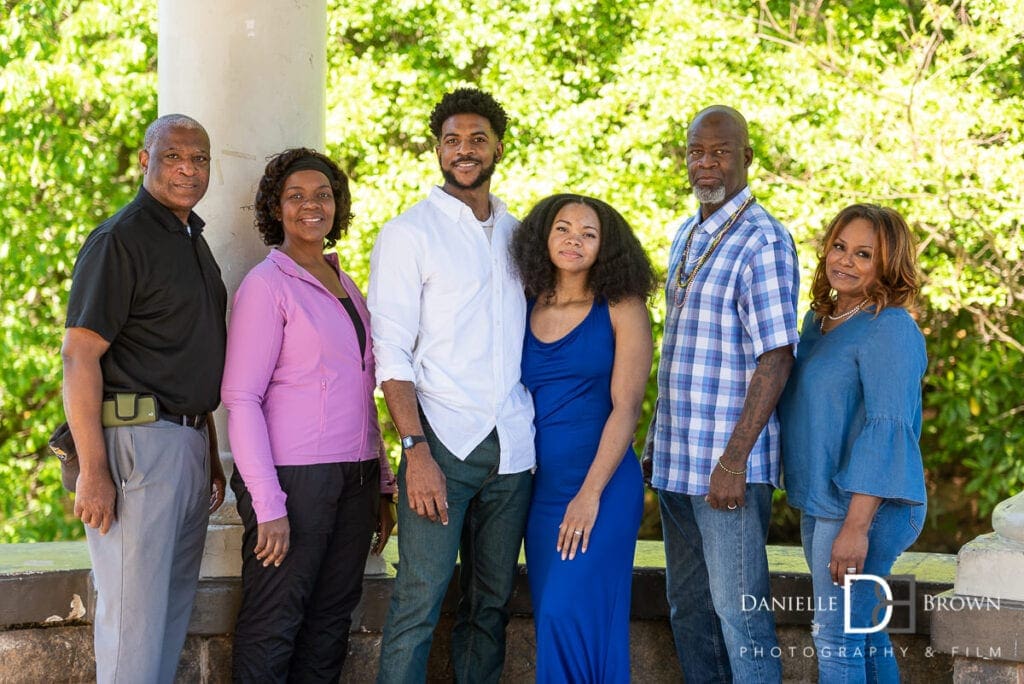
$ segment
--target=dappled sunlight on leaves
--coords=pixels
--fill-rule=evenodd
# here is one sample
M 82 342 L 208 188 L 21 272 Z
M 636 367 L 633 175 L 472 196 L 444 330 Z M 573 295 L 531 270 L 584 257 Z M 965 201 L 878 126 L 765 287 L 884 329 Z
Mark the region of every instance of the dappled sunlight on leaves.
M 572 0 L 331 2 L 328 6 L 327 150 L 352 177 L 354 222 L 337 249 L 347 270 L 365 287 L 370 250 L 380 225 L 423 197 L 440 178 L 427 118 L 436 100 L 449 88 L 472 83 L 496 94 L 510 115 L 505 157 L 495 173 L 494 190 L 519 217 L 547 193 L 569 191 L 597 195 L 618 208 L 638 233 L 663 277 L 669 242 L 681 219 L 694 211 L 683 156 L 686 123 L 698 109 L 717 102 L 734 105 L 749 119 L 755 156 L 750 175 L 753 193 L 795 234 L 803 276 L 803 308 L 821 231 L 836 211 L 857 200 L 889 204 L 905 214 L 918 236 L 925 281 L 920 322 L 926 328 L 931 366 L 926 380 L 924 452 L 935 497 L 961 493 L 970 499 L 967 517 L 984 526 L 993 504 L 1024 486 L 1024 459 L 1016 452 L 1024 440 L 1024 319 L 1024 262 L 1021 258 L 1024 189 L 1024 0 L 949 1 L 851 0 L 829 3 Z M 48 431 L 61 417 L 59 347 L 70 271 L 85 234 L 133 194 L 139 178 L 135 154 L 146 122 L 156 114 L 156 3 L 148 0 L 6 2 L 9 14 L 0 33 L 0 122 L 3 295 L 0 311 L 0 501 L 0 539 L 76 533 L 62 511 L 57 473 L 39 461 Z M 928 524 L 937 530 L 946 518 L 965 519 L 946 501 L 936 501 Z M 637 437 L 642 441 L 657 388 L 650 382 Z M 660 293 L 651 303 L 655 332 L 660 339 L 664 301 Z M 399 454 L 388 425 L 391 455 Z M 940 486 L 953 477 L 961 487 Z

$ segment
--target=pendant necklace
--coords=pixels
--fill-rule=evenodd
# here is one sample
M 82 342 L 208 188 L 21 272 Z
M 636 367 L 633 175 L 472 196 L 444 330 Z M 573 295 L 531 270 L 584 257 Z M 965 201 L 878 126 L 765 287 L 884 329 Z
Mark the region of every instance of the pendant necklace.
M 682 308 L 685 304 L 692 284 L 697 274 L 709 259 L 726 234 L 755 199 L 751 194 L 728 219 L 706 250 L 697 260 L 693 268 L 688 274 L 684 274 L 685 265 L 688 259 L 694 234 L 698 228 L 697 224 L 692 228 L 688 236 L 677 268 L 676 279 L 677 292 L 675 296 L 675 308 Z

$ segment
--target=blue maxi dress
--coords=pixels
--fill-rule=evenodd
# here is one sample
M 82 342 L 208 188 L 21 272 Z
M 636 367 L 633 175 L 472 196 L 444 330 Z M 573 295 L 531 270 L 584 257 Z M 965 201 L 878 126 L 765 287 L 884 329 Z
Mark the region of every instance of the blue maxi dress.
M 569 503 L 577 493 L 597 452 L 601 434 L 612 407 L 610 389 L 615 346 L 607 302 L 595 302 L 586 318 L 563 338 L 548 344 L 537 339 L 527 324 L 522 361 L 522 378 L 534 398 L 537 462 L 525 541 L 528 578 L 531 592 L 537 647 L 536 682 L 628 682 L 630 677 L 629 644 L 630 593 L 634 555 L 643 506 L 643 484 L 639 462 L 631 445 L 603 492 L 587 552 L 564 562 L 556 548 L 559 527 Z

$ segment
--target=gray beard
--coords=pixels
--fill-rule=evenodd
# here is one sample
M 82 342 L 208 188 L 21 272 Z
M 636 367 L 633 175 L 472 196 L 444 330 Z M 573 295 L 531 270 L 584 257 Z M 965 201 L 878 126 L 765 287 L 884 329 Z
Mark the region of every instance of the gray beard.
M 726 198 L 726 190 L 724 184 L 712 188 L 694 187 L 693 190 L 695 196 L 701 204 L 723 204 Z

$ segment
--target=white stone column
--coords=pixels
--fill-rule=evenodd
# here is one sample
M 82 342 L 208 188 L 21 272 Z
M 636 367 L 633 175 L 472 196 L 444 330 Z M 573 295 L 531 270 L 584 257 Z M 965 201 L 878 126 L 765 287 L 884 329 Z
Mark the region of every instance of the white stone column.
M 206 222 L 205 235 L 219 263 L 230 299 L 245 273 L 268 253 L 253 225 L 253 204 L 256 187 L 268 156 L 289 147 L 305 146 L 323 150 L 325 137 L 326 33 L 326 0 L 261 1 L 243 0 L 158 0 L 158 58 L 159 114 L 182 113 L 199 120 L 210 134 L 212 158 L 209 192 L 195 210 Z M 211 522 L 202 572 L 203 577 L 240 575 L 240 528 L 231 496 Z M 230 477 L 231 460 L 224 413 L 221 409 L 216 417 L 222 460 Z

